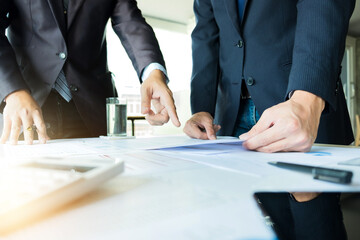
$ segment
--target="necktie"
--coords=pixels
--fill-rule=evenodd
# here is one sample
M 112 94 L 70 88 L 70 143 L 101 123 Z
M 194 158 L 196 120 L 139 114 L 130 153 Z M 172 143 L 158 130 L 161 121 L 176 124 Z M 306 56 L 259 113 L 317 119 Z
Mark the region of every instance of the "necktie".
M 238 0 L 238 5 L 239 15 L 240 23 L 242 20 L 243 14 L 246 0 Z
M 56 80 L 54 85 L 54 89 L 69 103 L 72 98 L 71 92 L 67 83 L 65 75 L 63 70 L 62 69 L 58 76 Z
M 58 76 L 53 87 L 67 102 L 71 102 L 70 101 L 72 98 L 71 92 L 67 83 L 66 78 L 66 77 L 63 70 L 62 69 Z M 67 13 L 69 0 L 64 0 L 64 14 L 66 15 Z

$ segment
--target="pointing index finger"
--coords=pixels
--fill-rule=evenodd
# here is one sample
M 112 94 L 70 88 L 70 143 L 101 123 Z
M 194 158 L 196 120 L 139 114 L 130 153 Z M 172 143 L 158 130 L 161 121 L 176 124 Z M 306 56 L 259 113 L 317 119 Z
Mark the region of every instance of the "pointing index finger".
M 172 122 L 176 127 L 180 127 L 181 124 L 178 118 L 178 116 L 176 110 L 176 109 L 173 98 L 167 93 L 162 97 L 163 103 L 167 111 Z

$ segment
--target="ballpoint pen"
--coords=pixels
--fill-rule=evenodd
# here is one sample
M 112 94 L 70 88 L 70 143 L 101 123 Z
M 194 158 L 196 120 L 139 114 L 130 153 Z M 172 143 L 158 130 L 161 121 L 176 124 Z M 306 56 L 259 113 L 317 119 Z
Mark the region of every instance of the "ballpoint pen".
M 292 170 L 309 173 L 312 173 L 314 179 L 316 179 L 333 182 L 346 184 L 351 183 L 351 181 L 353 174 L 351 171 L 335 169 L 319 167 L 315 166 L 303 165 L 284 162 L 278 162 L 275 161 L 271 162 L 267 162 L 271 165 Z

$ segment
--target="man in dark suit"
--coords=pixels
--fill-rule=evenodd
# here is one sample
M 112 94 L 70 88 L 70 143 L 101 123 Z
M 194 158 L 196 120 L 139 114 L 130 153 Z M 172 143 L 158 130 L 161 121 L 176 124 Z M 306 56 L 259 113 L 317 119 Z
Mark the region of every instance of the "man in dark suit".
M 161 125 L 171 118 L 174 125 L 180 126 L 171 92 L 166 84 L 167 79 L 164 61 L 152 28 L 145 22 L 135 0 L 46 0 L 42 1 L 1 0 L 0 7 L 0 95 L 4 124 L 0 142 L 4 143 L 9 139 L 12 144 L 16 144 L 23 125 L 25 142 L 31 144 L 33 140 L 33 126 L 35 125 L 40 141 L 46 143 L 50 131 L 52 138 L 90 137 L 106 134 L 105 99 L 116 95 L 111 75 L 107 67 L 107 59 L 105 29 L 110 18 L 115 32 L 119 37 L 132 62 L 142 84 L 141 92 L 142 100 L 142 113 L 147 115 L 147 120 L 152 124 Z M 150 107 L 152 100 L 157 113 L 153 112 Z
M 192 35 L 193 47 L 193 69 L 191 85 L 191 106 L 193 114 L 183 131 L 193 138 L 216 139 L 215 134 L 239 136 L 244 140 L 243 146 L 248 149 L 264 152 L 291 151 L 309 151 L 313 143 L 351 144 L 353 136 L 340 79 L 341 66 L 349 20 L 355 5 L 354 0 L 224 0 L 195 0 L 194 7 L 197 23 Z M 342 239 L 345 235 L 338 205 L 338 195 L 310 193 L 295 193 L 268 197 L 260 195 L 264 205 L 272 208 L 269 212 L 282 231 L 281 236 L 285 239 Z

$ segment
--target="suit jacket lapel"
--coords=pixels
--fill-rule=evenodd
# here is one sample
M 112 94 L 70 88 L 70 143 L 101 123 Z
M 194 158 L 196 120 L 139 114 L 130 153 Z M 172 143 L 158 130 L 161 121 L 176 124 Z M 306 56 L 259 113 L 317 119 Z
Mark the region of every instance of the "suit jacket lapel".
M 234 26 L 240 35 L 241 32 L 240 29 L 240 24 L 238 12 L 237 0 L 224 0 L 225 5 L 227 9 L 228 14 L 231 19 Z
M 234 26 L 240 35 L 241 35 L 241 27 L 243 25 L 243 21 L 242 21 L 240 26 L 240 21 L 239 17 L 237 0 L 224 0 L 226 8 L 227 8 L 228 14 L 231 19 Z M 245 2 L 244 13 L 246 12 L 246 11 L 249 0 L 248 0 Z M 244 20 L 244 17 L 243 18 Z
M 47 0 L 49 4 L 51 10 L 60 29 L 64 38 L 65 38 L 66 34 L 66 28 L 65 21 L 64 10 L 62 2 L 58 0 Z
M 71 0 L 69 1 L 68 14 L 68 21 L 67 28 L 69 29 L 75 18 L 76 14 L 83 4 L 85 0 Z

